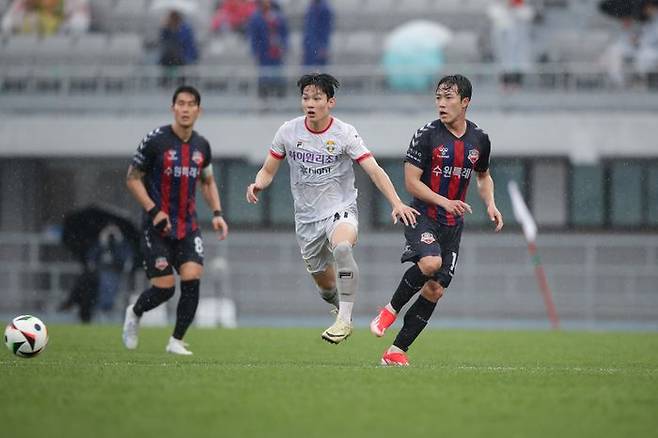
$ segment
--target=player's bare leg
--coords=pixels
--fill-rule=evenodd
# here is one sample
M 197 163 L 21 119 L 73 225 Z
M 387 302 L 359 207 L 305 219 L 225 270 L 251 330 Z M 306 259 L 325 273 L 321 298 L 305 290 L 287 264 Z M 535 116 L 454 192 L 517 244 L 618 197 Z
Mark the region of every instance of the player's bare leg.
M 322 299 L 333 306 L 332 313 L 337 315 L 339 306 L 339 295 L 336 286 L 336 275 L 334 266 L 330 263 L 323 271 L 312 274 L 315 282 L 318 288 L 318 291 Z

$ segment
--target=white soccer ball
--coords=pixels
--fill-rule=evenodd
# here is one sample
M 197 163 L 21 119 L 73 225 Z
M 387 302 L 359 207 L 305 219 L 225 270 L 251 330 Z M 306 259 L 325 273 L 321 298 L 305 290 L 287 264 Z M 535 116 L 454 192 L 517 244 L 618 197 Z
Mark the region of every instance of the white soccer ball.
M 4 340 L 7 347 L 12 353 L 18 356 L 26 358 L 34 357 L 44 350 L 48 342 L 48 338 L 47 329 L 45 325 L 40 319 L 30 315 L 22 315 L 13 319 L 11 323 L 6 327 L 4 335 Z

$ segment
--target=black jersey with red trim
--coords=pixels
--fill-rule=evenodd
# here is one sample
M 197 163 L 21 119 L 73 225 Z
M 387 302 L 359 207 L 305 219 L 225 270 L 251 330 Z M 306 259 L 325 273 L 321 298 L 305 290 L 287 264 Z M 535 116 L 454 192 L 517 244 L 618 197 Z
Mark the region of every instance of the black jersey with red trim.
M 206 139 L 194 131 L 187 142 L 182 141 L 174 132 L 171 125 L 165 125 L 152 131 L 141 141 L 131 163 L 133 167 L 145 173 L 144 182 L 148 193 L 159 209 L 168 214 L 170 218 L 172 229 L 167 237 L 181 239 L 198 228 L 196 209 L 196 185 L 201 175 L 201 171 L 211 164 L 212 157 L 210 145 Z
M 485 172 L 489 169 L 490 143 L 488 135 L 475 124 L 467 120 L 467 127 L 465 133 L 459 138 L 450 132 L 440 120 L 435 120 L 418 129 L 412 138 L 406 154 L 405 161 L 423 170 L 421 180 L 436 193 L 449 199 L 464 201 L 473 172 Z M 414 198 L 412 206 L 434 220 L 442 224 L 453 226 L 463 222 L 463 217 L 454 215 L 447 212 L 442 207 Z

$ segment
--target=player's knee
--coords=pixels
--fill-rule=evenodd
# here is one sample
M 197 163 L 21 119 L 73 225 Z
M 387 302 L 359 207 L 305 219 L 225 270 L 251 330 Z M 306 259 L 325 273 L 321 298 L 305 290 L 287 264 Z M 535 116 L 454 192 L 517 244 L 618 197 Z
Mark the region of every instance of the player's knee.
M 334 247 L 333 253 L 336 263 L 344 263 L 348 261 L 348 259 L 352 257 L 352 246 L 347 242 L 341 242 Z
M 352 245 L 347 242 L 340 243 L 334 248 L 333 253 L 336 265 L 337 275 L 337 280 L 354 280 L 358 278 L 358 267 L 354 259 L 352 249 Z
M 175 277 L 172 275 L 166 275 L 166 276 L 151 278 L 151 286 L 162 289 L 174 288 L 176 283 Z
M 421 258 L 418 262 L 418 266 L 421 271 L 424 275 L 428 277 L 433 277 L 441 269 L 442 263 L 442 258 L 439 256 L 428 256 Z
M 422 291 L 422 295 L 428 300 L 433 302 L 437 302 L 443 296 L 444 292 L 444 287 L 436 281 L 428 281 Z

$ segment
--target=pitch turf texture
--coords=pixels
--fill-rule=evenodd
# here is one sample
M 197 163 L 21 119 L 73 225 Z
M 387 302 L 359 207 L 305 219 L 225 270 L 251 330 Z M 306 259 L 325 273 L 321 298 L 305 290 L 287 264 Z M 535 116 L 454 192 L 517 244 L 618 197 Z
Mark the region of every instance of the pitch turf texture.
M 658 437 L 658 333 L 615 333 L 427 330 L 411 351 L 412 368 L 381 368 L 377 361 L 393 335 L 378 340 L 364 330 L 357 330 L 349 340 L 336 346 L 321 342 L 319 329 L 283 329 L 191 330 L 188 337 L 194 357 L 174 357 L 163 352 L 171 329 L 143 329 L 138 351 L 128 352 L 120 344 L 120 328 L 111 326 L 51 326 L 50 344 L 44 354 L 34 359 L 19 359 L 4 350 L 0 356 L 0 436 L 63 437 L 408 437 Z

